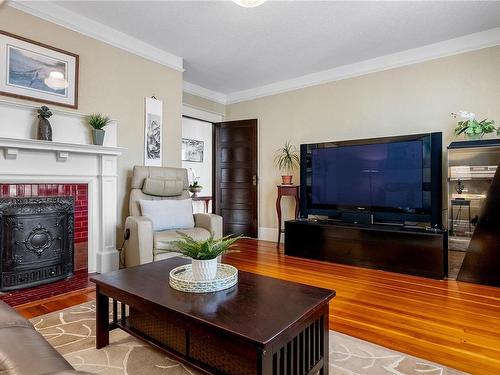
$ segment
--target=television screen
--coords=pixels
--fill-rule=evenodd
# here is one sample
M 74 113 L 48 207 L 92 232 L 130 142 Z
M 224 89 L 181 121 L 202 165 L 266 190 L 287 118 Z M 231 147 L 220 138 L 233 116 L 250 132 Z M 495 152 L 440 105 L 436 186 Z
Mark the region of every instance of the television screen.
M 379 207 L 383 208 L 414 209 L 420 209 L 427 205 L 423 187 L 424 173 L 423 159 L 424 147 L 422 138 L 415 140 L 373 144 L 355 145 L 349 145 L 337 147 L 318 148 L 312 149 L 311 160 L 312 177 L 311 186 L 311 203 L 316 206 L 349 206 L 367 208 Z

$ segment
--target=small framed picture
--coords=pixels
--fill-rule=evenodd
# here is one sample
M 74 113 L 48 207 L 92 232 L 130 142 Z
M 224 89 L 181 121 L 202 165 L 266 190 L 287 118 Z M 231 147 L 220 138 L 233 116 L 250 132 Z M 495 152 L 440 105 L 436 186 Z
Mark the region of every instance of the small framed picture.
M 202 141 L 190 139 L 182 138 L 182 161 L 197 162 L 203 162 L 204 156 L 204 142 Z
M 79 56 L 69 52 L 37 42 L 0 30 L 0 94 L 13 97 L 78 109 L 78 80 Z

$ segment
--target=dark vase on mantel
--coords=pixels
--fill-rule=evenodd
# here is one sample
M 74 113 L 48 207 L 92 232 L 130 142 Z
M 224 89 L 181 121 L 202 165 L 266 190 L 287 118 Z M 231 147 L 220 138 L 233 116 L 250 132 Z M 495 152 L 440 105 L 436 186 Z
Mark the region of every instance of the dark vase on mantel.
M 40 140 L 52 141 L 52 129 L 50 123 L 47 119 L 43 118 L 39 118 L 38 128 L 38 132 L 37 139 Z
M 52 116 L 52 113 L 48 107 L 43 106 L 37 111 L 39 120 L 38 125 L 37 139 L 39 140 L 52 141 L 52 130 L 51 125 L 48 119 Z

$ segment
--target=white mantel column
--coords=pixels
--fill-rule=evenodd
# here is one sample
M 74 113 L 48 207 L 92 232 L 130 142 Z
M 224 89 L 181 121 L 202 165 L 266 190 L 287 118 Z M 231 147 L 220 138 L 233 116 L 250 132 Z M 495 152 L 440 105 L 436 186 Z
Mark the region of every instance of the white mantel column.
M 100 205 L 99 220 L 95 220 L 101 225 L 98 225 L 99 237 L 99 242 L 97 248 L 97 262 L 96 266 L 97 272 L 104 273 L 119 269 L 119 254 L 116 248 L 117 198 L 117 157 L 113 155 L 100 155 L 99 162 L 100 173 L 98 179 L 98 185 Z

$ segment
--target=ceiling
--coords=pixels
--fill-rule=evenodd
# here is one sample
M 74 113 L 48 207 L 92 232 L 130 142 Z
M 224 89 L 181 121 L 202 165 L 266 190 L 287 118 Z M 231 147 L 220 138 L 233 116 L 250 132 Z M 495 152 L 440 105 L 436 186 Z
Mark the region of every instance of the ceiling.
M 255 88 L 265 85 L 414 48 L 423 46 L 500 26 L 500 2 L 460 1 L 384 2 L 269 1 L 256 8 L 243 8 L 230 1 L 152 1 L 60 1 L 55 4 L 120 31 L 167 52 L 184 58 L 184 80 L 220 93 L 227 94 Z

